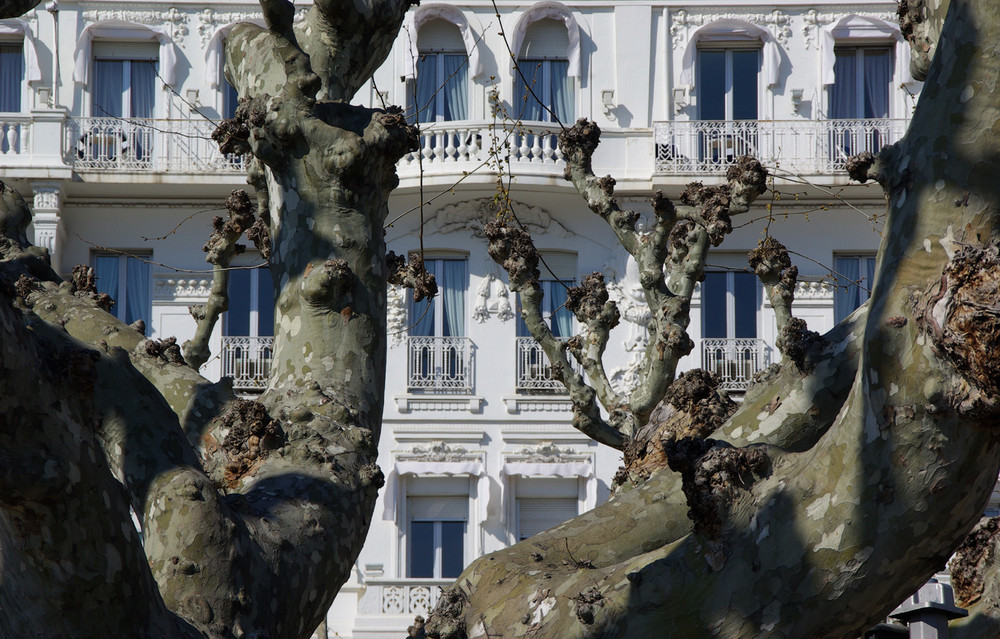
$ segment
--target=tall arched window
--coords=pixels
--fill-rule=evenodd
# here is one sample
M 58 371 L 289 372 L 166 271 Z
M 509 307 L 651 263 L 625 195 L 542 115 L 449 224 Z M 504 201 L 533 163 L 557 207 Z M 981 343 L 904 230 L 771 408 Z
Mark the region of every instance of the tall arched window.
M 408 86 L 409 113 L 417 115 L 417 120 L 422 123 L 468 119 L 469 98 L 468 91 L 469 60 L 461 33 L 457 25 L 443 19 L 433 19 L 420 26 L 417 39 L 418 57 L 416 64 L 416 77 Z
M 515 72 L 514 111 L 519 120 L 572 123 L 575 112 L 575 84 L 569 72 L 569 36 L 564 22 L 550 18 L 542 18 L 528 25 L 517 56 L 520 73 Z

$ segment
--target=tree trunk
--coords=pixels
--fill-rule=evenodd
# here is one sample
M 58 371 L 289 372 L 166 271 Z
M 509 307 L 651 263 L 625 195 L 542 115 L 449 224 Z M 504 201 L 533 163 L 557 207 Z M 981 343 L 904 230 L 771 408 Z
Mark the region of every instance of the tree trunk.
M 995 81 L 1000 45 L 990 34 L 1000 33 L 1000 8 L 990 3 L 954 0 L 908 137 L 864 170 L 883 181 L 891 207 L 868 309 L 828 334 L 799 364 L 786 360 L 779 375 L 754 389 L 739 411 L 707 443 L 689 439 L 666 452 L 678 474 L 662 470 L 598 509 L 539 536 L 471 564 L 428 621 L 427 635 L 445 637 L 530 636 L 852 637 L 878 620 L 938 569 L 979 518 L 1000 469 L 995 423 L 1000 392 L 995 352 L 1000 343 L 1000 309 L 996 179 L 1000 93 Z M 686 504 L 690 521 L 679 520 Z

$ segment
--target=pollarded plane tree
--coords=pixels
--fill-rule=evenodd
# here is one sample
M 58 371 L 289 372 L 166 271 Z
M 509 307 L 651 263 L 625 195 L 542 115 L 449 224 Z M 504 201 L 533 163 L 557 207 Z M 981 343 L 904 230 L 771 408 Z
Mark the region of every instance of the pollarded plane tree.
M 430 293 L 434 285 L 421 271 L 386 256 L 382 230 L 398 158 L 416 146 L 416 134 L 398 111 L 354 107 L 346 102 L 389 53 L 410 0 L 318 1 L 293 28 L 293 4 L 283 0 L 261 2 L 267 28 L 238 26 L 228 38 L 227 74 L 242 96 L 238 117 L 217 133 L 224 150 L 253 154 L 248 180 L 257 187 L 257 217 L 248 195 L 233 193 L 228 220 L 218 219 L 206 249 L 216 269 L 210 302 L 193 310 L 200 323 L 197 337 L 182 350 L 174 341 L 145 340 L 141 326 L 124 325 L 107 312 L 113 300 L 95 293 L 93 271 L 79 266 L 65 283 L 50 268 L 46 251 L 30 245 L 25 232 L 31 213 L 16 191 L 4 186 L 0 198 L 0 538 L 0 637 L 309 637 L 352 569 L 365 537 L 382 477 L 375 460 L 381 422 L 386 340 L 386 280 L 407 281 Z M 227 381 L 212 384 L 197 373 L 211 325 L 225 308 L 225 268 L 244 232 L 266 253 L 276 287 L 275 341 L 269 387 L 256 402 L 237 399 Z M 142 539 L 131 521 L 130 510 L 139 517 Z
M 704 251 L 728 230 L 727 216 L 743 212 L 762 189 L 762 170 L 744 158 L 721 187 L 689 186 L 676 206 L 655 196 L 651 231 L 636 232 L 636 214 L 617 207 L 612 178 L 597 178 L 590 167 L 599 131 L 583 120 L 559 136 L 569 178 L 594 213 L 602 217 L 636 261 L 650 314 L 650 340 L 639 385 L 629 396 L 613 392 L 600 358 L 619 314 L 596 274 L 569 291 L 567 304 L 585 330 L 564 344 L 554 339 L 540 316 L 537 252 L 513 219 L 490 225 L 490 254 L 508 270 L 512 289 L 520 293 L 527 326 L 545 350 L 572 397 L 575 425 L 596 440 L 623 450 L 627 463 L 619 491 L 607 504 L 523 542 L 473 562 L 443 596 L 422 630 L 431 637 L 830 637 L 857 637 L 935 573 L 979 519 L 1000 467 L 996 430 L 1000 391 L 1000 192 L 997 188 L 1000 91 L 995 81 L 1000 57 L 1000 6 L 971 0 L 901 2 L 902 26 L 916 53 L 913 68 L 927 79 L 907 137 L 876 156 L 855 157 L 849 165 L 852 178 L 879 181 L 887 196 L 889 211 L 870 302 L 823 337 L 810 332 L 790 314 L 795 272 L 779 243 L 766 239 L 749 257 L 778 315 L 782 361 L 750 389 L 739 408 L 729 405 L 696 373 L 673 378 L 677 360 L 692 347 L 685 330 L 689 298 L 704 265 Z M 987 623 L 990 610 L 985 606 L 973 616 Z M 573 369 L 571 356 L 590 381 Z

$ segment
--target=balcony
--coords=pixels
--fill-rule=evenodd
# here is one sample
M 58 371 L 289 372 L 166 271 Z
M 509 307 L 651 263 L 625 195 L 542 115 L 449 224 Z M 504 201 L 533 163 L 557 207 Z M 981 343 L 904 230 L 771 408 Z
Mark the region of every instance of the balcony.
M 395 639 L 405 635 L 407 627 L 412 624 L 416 615 L 420 615 L 426 618 L 437 603 L 442 589 L 453 584 L 454 579 L 405 579 L 367 578 L 365 585 L 365 590 L 358 601 L 358 615 L 353 633 L 355 637 L 373 639 L 390 638 Z
M 266 386 L 272 355 L 273 337 L 223 337 L 221 356 L 222 376 L 232 377 L 234 390 L 251 393 L 262 392 Z
M 565 164 L 557 143 L 558 125 L 539 123 L 530 123 L 509 131 L 491 121 L 487 122 L 460 121 L 421 125 L 420 149 L 407 154 L 399 161 L 398 168 L 401 178 L 410 177 L 419 173 L 421 169 L 426 173 L 453 173 L 474 170 L 494 156 L 505 162 L 509 159 L 511 170 L 520 174 L 534 172 L 557 175 L 561 175 Z
M 655 172 L 662 175 L 705 173 L 724 173 L 741 155 L 752 155 L 769 167 L 777 167 L 792 174 L 819 174 L 844 173 L 846 159 L 865 150 L 876 154 L 885 146 L 896 142 L 904 135 L 909 121 L 904 119 L 849 119 L 845 120 L 746 121 L 676 121 L 656 123 L 654 127 Z
M 408 338 L 408 378 L 407 385 L 410 391 L 425 391 L 455 393 L 471 393 L 473 388 L 473 344 L 469 338 L 461 337 L 448 337 L 421 336 Z
M 751 384 L 754 376 L 769 364 L 769 347 L 763 339 L 735 338 L 708 338 L 701 341 L 702 368 L 719 376 L 721 380 L 721 388 L 728 391 L 745 391 Z
M 566 393 L 566 388 L 562 382 L 553 378 L 550 363 L 542 348 L 533 337 L 517 337 L 516 342 L 516 370 L 515 391 L 523 393 Z
M 19 159 L 29 154 L 30 148 L 31 120 L 30 116 L 14 114 L 5 114 L 0 117 L 0 160 L 6 164 L 9 160 Z
M 102 117 L 98 118 L 71 118 L 67 124 L 65 145 L 68 163 L 77 171 L 120 171 L 150 173 L 241 173 L 246 169 L 242 156 L 223 155 L 210 136 L 218 123 L 199 118 L 178 120 L 136 119 Z

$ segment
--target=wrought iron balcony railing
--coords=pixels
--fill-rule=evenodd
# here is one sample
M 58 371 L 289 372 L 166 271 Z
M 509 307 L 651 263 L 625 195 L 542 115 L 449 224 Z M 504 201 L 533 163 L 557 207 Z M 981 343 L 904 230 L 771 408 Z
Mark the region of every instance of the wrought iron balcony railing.
M 905 132 L 909 120 L 901 119 L 841 119 L 837 120 L 754 121 L 673 121 L 656 123 L 654 127 L 655 171 L 660 174 L 723 173 L 742 155 L 752 155 L 768 166 L 777 166 L 791 173 L 814 174 L 844 172 L 846 159 L 865 150 L 877 154 L 883 147 L 899 140 Z
M 221 359 L 223 376 L 227 376 L 233 378 L 233 389 L 238 390 L 256 392 L 263 391 L 266 385 L 271 361 L 273 341 L 272 337 L 242 337 L 223 337 Z
M 408 389 L 413 390 L 465 393 L 471 392 L 473 388 L 473 351 L 471 339 L 463 337 L 446 337 L 421 336 L 408 338 Z
M 733 339 L 707 338 L 701 340 L 702 368 L 721 377 L 721 387 L 726 390 L 744 391 L 749 387 L 755 375 L 768 365 L 768 344 L 762 339 L 739 338 Z
M 66 129 L 67 135 L 68 163 L 76 170 L 111 170 L 140 172 L 193 173 L 241 173 L 245 168 L 242 156 L 222 155 L 211 135 L 218 123 L 202 119 L 168 120 L 129 118 L 94 117 L 90 118 L 71 118 Z
M 535 392 L 566 392 L 566 388 L 560 380 L 553 378 L 550 362 L 539 343 L 532 337 L 517 337 L 516 342 L 516 371 L 515 390 L 528 393 Z

